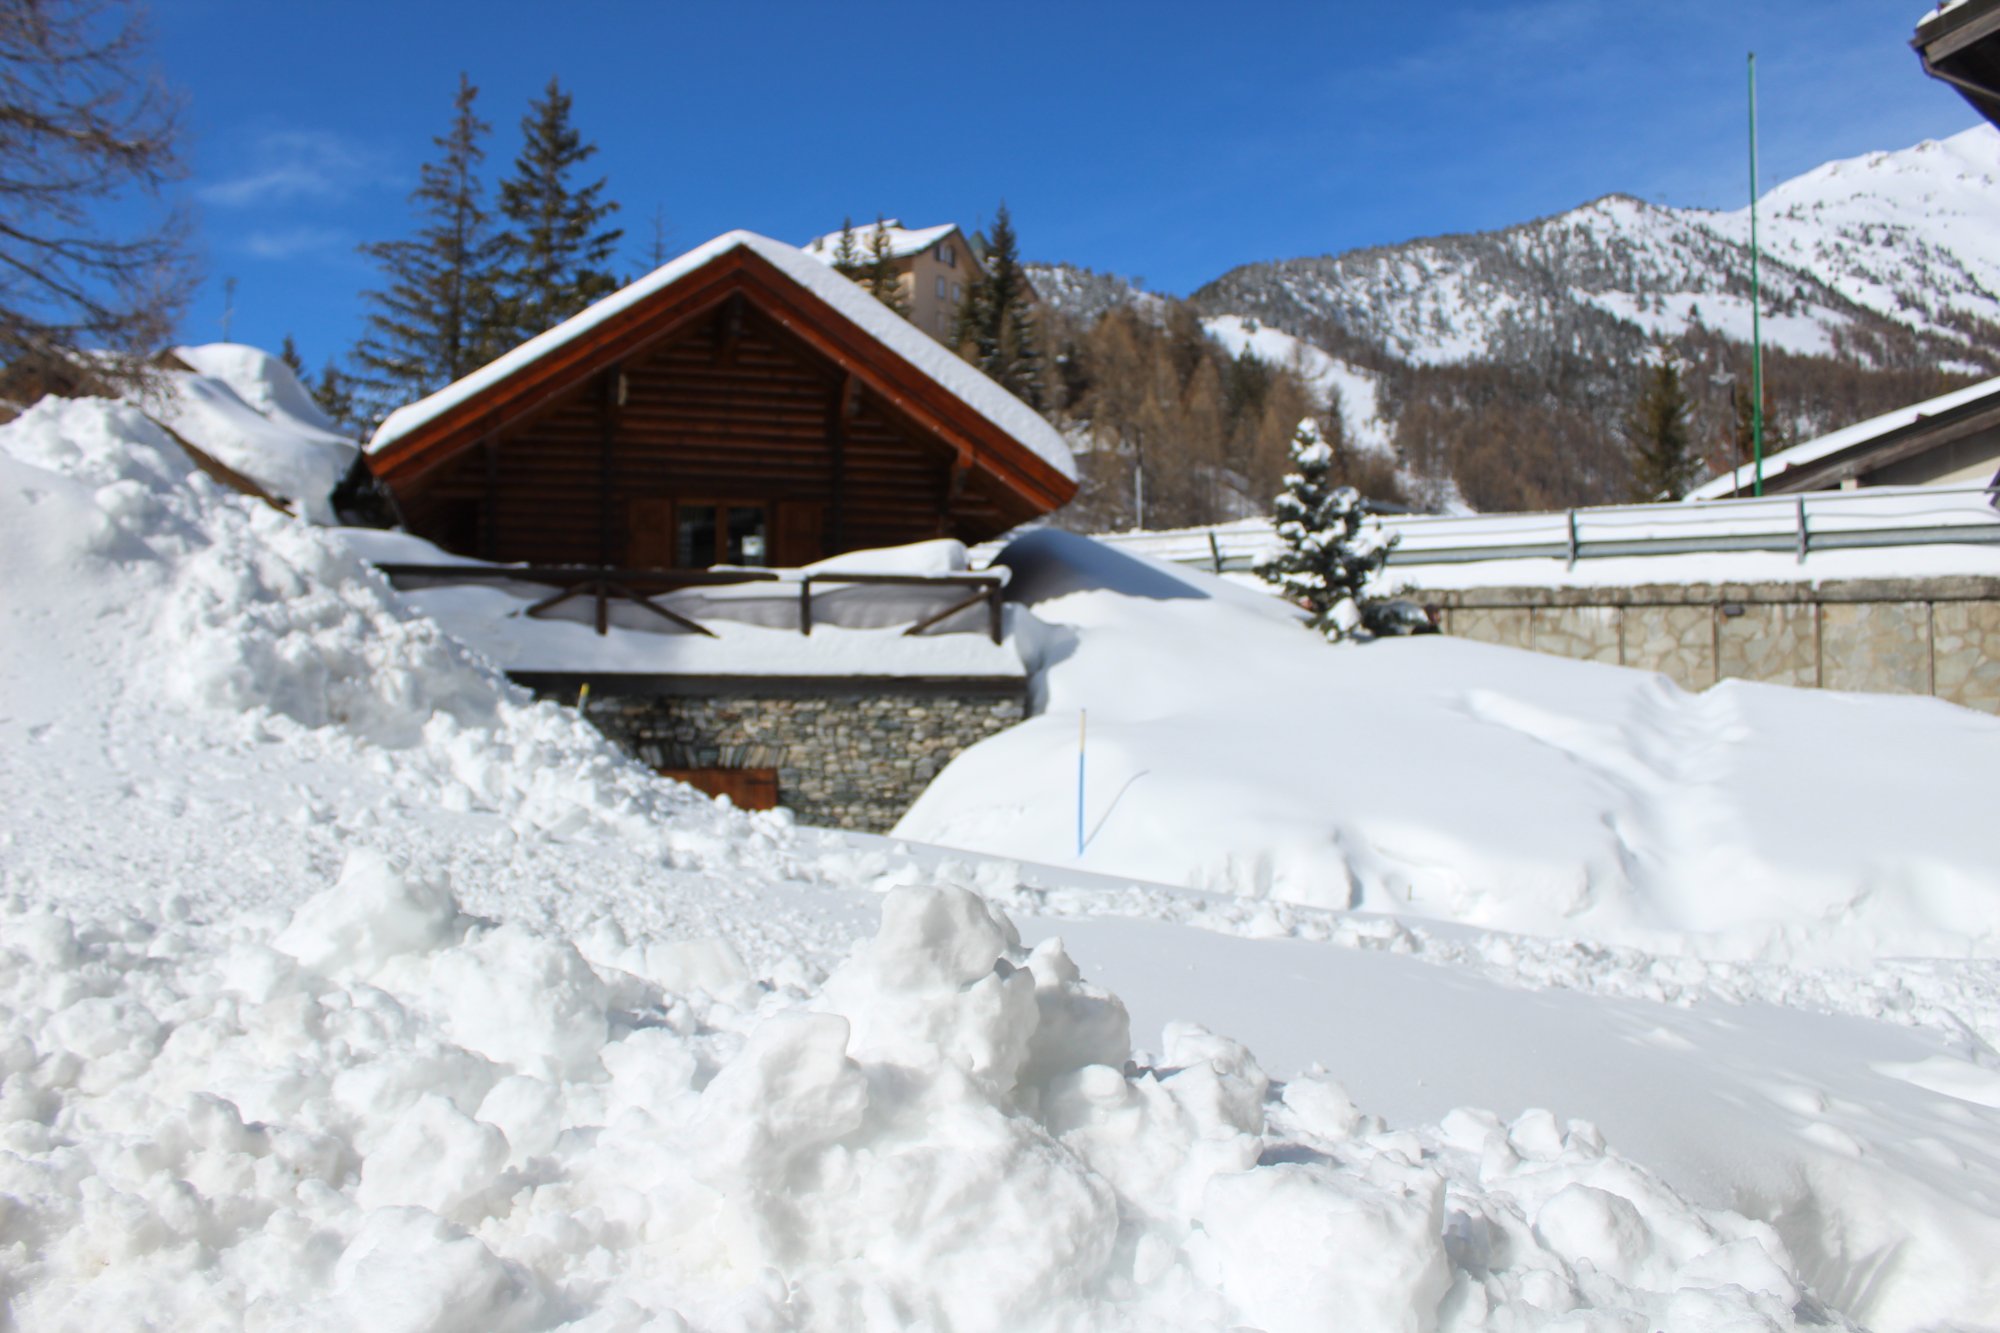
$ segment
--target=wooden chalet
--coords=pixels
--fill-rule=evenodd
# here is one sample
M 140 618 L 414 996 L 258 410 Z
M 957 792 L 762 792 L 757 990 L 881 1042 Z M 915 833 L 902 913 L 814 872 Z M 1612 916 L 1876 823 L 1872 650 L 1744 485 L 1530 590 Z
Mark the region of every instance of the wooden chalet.
M 822 263 L 778 242 L 738 230 L 694 250 L 456 383 L 389 416 L 368 447 L 367 462 L 412 532 L 459 554 L 491 561 L 633 569 L 698 569 L 717 564 L 797 566 L 843 552 L 948 536 L 975 543 L 1058 508 L 1076 492 L 1076 469 L 1060 436 L 1025 405 Z

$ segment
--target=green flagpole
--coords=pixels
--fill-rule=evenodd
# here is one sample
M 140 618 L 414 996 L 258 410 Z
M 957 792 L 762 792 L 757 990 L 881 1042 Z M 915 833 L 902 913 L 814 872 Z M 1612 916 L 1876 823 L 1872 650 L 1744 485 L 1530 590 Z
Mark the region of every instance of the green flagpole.
M 1750 242 L 1753 334 L 1752 411 L 1753 457 L 1753 496 L 1763 495 L 1763 391 L 1761 353 L 1760 295 L 1757 224 L 1758 180 L 1757 153 L 1757 116 L 1755 54 L 1751 52 L 1748 57 L 1749 107 L 1750 215 Z

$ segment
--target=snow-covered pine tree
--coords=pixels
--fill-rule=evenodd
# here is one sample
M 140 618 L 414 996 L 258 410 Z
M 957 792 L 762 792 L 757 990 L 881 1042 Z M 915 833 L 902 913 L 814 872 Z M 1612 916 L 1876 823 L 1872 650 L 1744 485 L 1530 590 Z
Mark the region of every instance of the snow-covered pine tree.
M 600 227 L 619 205 L 602 197 L 606 179 L 579 186 L 570 178 L 597 150 L 596 145 L 585 143 L 570 121 L 572 98 L 552 77 L 541 99 L 533 102 L 521 123 L 523 143 L 511 176 L 499 188 L 499 207 L 508 224 L 499 244 L 505 291 L 505 316 L 510 344 L 539 334 L 620 287 L 618 279 L 608 268 L 623 229 Z
M 1310 417 L 1300 423 L 1290 449 L 1291 468 L 1274 503 L 1274 526 L 1283 549 L 1255 571 L 1312 614 L 1308 626 L 1333 641 L 1353 638 L 1361 628 L 1363 587 L 1369 576 L 1382 566 L 1396 537 L 1365 521 L 1372 511 L 1354 488 L 1331 485 L 1334 452 Z
M 493 243 L 477 170 L 485 155 L 481 142 L 489 127 L 474 111 L 477 89 L 462 73 L 449 132 L 433 140 L 442 156 L 424 165 L 411 199 L 424 223 L 415 238 L 362 245 L 360 250 L 378 263 L 387 281 L 381 290 L 363 293 L 370 306 L 364 336 L 353 355 L 360 372 L 351 381 L 365 399 L 359 415 L 375 419 L 392 407 L 419 398 L 485 364 L 498 351 L 494 338 Z

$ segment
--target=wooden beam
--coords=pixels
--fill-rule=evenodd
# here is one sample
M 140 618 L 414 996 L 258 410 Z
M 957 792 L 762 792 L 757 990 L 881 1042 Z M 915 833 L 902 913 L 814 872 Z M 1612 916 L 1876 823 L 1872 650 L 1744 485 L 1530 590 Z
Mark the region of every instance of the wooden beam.
M 846 374 L 837 382 L 827 416 L 827 444 L 830 457 L 829 489 L 830 493 L 829 541 L 830 553 L 837 554 L 846 551 L 846 441 L 850 402 L 858 400 L 859 386 L 855 375 Z
M 732 294 L 724 303 L 719 313 L 717 343 L 714 355 L 714 362 L 720 366 L 726 366 L 734 363 L 742 330 L 745 301 L 741 291 Z
M 498 536 L 498 446 L 495 438 L 489 434 L 482 442 L 484 468 L 480 544 L 480 558 L 489 561 L 497 560 Z
M 600 384 L 599 423 L 600 446 L 598 504 L 599 565 L 608 568 L 617 563 L 613 553 L 614 535 L 612 508 L 615 485 L 615 443 L 623 380 L 622 364 L 615 362 L 603 374 Z M 601 597 L 598 618 L 603 618 Z

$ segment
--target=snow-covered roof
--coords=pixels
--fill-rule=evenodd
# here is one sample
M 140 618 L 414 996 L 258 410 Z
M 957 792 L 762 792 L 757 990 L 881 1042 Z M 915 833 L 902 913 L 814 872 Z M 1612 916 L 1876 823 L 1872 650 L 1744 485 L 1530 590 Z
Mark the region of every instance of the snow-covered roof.
M 167 368 L 144 403 L 154 417 L 190 444 L 274 495 L 298 503 L 306 517 L 319 522 L 332 522 L 331 492 L 352 465 L 359 446 L 336 429 L 285 362 L 260 349 L 240 344 L 216 343 L 173 348 L 172 355 L 182 369 Z
M 2000 378 L 1994 378 L 1852 425 L 1767 456 L 1763 462 L 1763 478 L 1766 483 L 1795 468 L 1815 462 L 1955 408 L 2000 393 Z M 1688 492 L 1687 501 L 1729 497 L 1753 484 L 1754 465 L 1747 464 L 1715 477 Z
M 940 385 L 1071 482 L 1080 475 L 1066 442 L 1036 411 L 828 265 L 789 245 L 745 230 L 733 230 L 698 246 L 445 388 L 391 413 L 368 444 L 367 453 L 374 455 L 456 407 L 495 386 L 684 277 L 738 249 L 750 251 L 821 300 L 865 334 Z
M 906 229 L 896 218 L 854 227 L 853 232 L 856 253 L 864 260 L 870 257 L 878 229 L 885 235 L 889 257 L 899 259 L 922 253 L 959 229 L 952 222 L 919 229 Z M 839 247 L 840 232 L 836 231 L 810 239 L 803 248 L 803 252 L 825 263 L 832 264 Z

